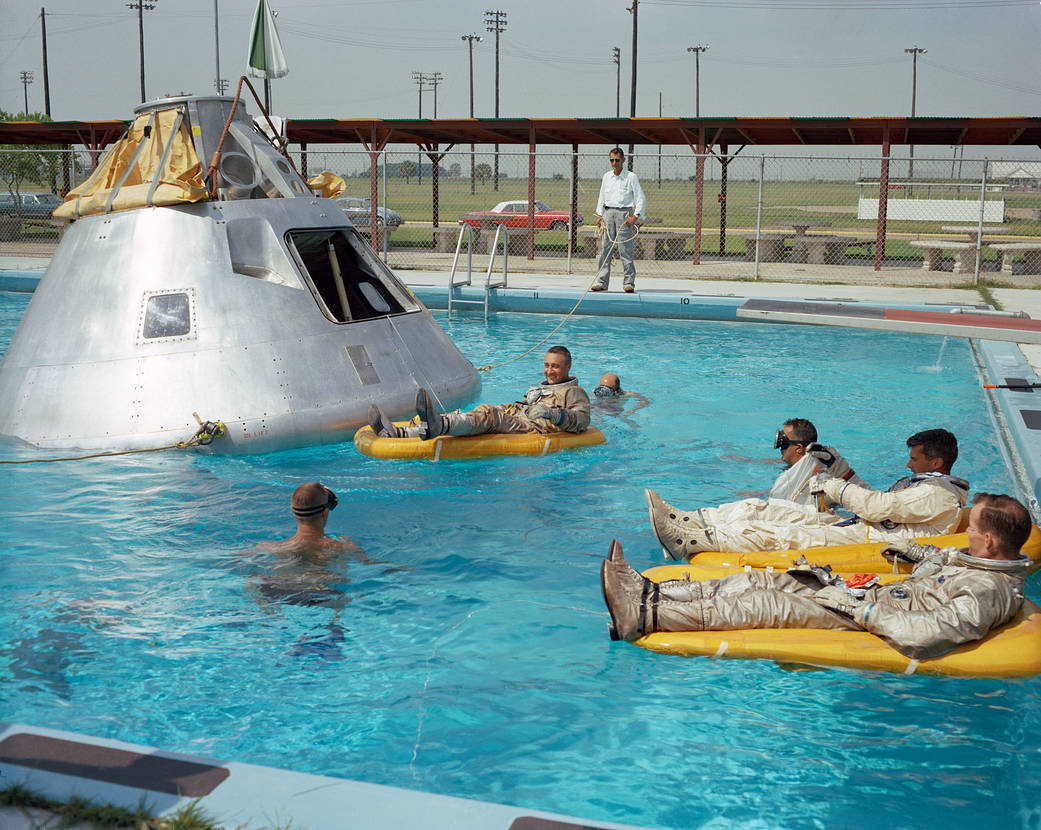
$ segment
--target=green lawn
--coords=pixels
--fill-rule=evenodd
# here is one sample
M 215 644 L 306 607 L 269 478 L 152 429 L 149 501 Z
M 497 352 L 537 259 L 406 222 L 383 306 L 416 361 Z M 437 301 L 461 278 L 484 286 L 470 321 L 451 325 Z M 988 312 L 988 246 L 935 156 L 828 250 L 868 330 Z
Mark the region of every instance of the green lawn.
M 783 226 L 795 220 L 829 222 L 832 230 L 855 230 L 867 236 L 875 235 L 875 220 L 857 220 L 855 211 L 862 188 L 850 182 L 781 181 L 764 183 L 762 227 Z M 439 219 L 442 224 L 452 224 L 464 213 L 492 208 L 499 201 L 527 199 L 527 180 L 502 179 L 497 193 L 491 183 L 477 184 L 477 193 L 471 196 L 469 179 L 441 178 L 439 182 Z M 661 226 L 690 228 L 695 226 L 696 201 L 694 183 L 687 181 L 663 181 L 659 191 L 656 180 L 644 182 L 648 216 L 661 220 Z M 409 183 L 399 178 L 387 178 L 387 204 L 410 222 L 432 222 L 432 200 L 431 183 L 428 176 L 420 185 L 414 177 Z M 744 180 L 730 180 L 727 189 L 727 229 L 755 229 L 757 216 L 758 182 Z M 536 179 L 534 197 L 561 211 L 569 208 L 570 181 L 557 179 Z M 719 180 L 706 182 L 703 203 L 703 227 L 718 229 L 720 221 Z M 578 209 L 589 225 L 594 221 L 599 181 L 586 179 L 579 182 Z M 888 232 L 919 234 L 942 233 L 941 226 L 952 221 L 923 222 L 902 220 L 889 222 Z M 1041 221 L 1010 217 L 1006 222 L 1010 235 L 1041 235 Z M 1012 207 L 1041 208 L 1041 193 L 1007 193 L 1006 205 Z M 347 179 L 349 196 L 369 196 L 369 179 Z M 864 196 L 870 196 L 869 188 L 864 188 Z

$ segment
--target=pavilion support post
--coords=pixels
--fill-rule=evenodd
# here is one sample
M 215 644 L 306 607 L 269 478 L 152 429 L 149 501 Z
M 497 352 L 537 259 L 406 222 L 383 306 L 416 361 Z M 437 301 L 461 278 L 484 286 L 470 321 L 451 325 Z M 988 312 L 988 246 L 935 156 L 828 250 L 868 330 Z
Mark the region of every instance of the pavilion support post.
M 874 271 L 880 271 L 884 257 L 886 238 L 886 228 L 888 185 L 890 158 L 890 132 L 888 124 L 883 127 L 882 159 L 880 169 L 878 211 L 876 233 Z
M 309 178 L 308 173 L 308 167 L 307 144 L 302 142 L 300 145 L 301 171 L 301 176 L 305 181 Z
M 448 146 L 444 152 L 438 152 L 439 144 L 434 143 L 419 146 L 424 151 L 432 163 L 432 173 L 431 177 L 432 193 L 432 224 L 434 228 L 439 227 L 439 171 L 440 163 L 451 149 L 454 147 L 454 144 Z
M 535 190 L 536 150 L 536 137 L 534 125 L 529 123 L 529 153 L 528 176 L 528 209 L 527 232 L 527 259 L 534 260 L 534 212 Z
M 705 142 L 705 131 L 702 126 L 698 131 L 696 170 L 696 206 L 694 244 L 693 257 L 692 261 L 694 265 L 700 264 L 700 256 L 703 225 L 704 172 L 705 166 L 705 156 L 707 149 Z
M 728 149 L 728 145 L 722 144 L 719 146 L 720 152 L 719 158 L 721 165 L 721 171 L 720 192 L 718 196 L 720 207 L 720 220 L 719 253 L 721 257 L 725 257 L 726 253 L 726 226 L 727 170 L 731 159 L 727 155 Z
M 577 244 L 577 217 L 578 213 L 577 209 L 578 197 L 578 144 L 573 142 L 572 147 L 571 172 L 571 192 L 570 207 L 569 240 L 570 250 L 574 251 Z
M 60 195 L 64 198 L 71 189 L 71 147 L 67 144 L 63 144 L 62 162 L 63 184 Z
M 378 226 L 378 187 L 377 172 L 379 156 L 387 144 L 391 134 L 389 130 L 381 136 L 373 124 L 370 141 L 366 141 L 359 130 L 355 131 L 360 142 L 367 150 L 370 160 L 370 244 L 374 251 L 378 252 L 380 248 L 379 234 L 374 231 Z

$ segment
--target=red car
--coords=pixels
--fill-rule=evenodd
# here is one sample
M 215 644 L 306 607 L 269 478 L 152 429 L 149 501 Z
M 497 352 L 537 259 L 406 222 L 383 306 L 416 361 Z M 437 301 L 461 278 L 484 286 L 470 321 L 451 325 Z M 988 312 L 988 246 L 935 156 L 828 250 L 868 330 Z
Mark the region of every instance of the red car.
M 528 228 L 528 202 L 524 201 L 500 202 L 490 211 L 471 212 L 461 216 L 460 221 L 475 228 L 503 224 L 510 228 Z M 548 205 L 540 201 L 534 201 L 534 226 L 536 230 L 548 229 L 557 230 L 566 230 L 570 217 L 568 212 L 551 209 Z M 576 224 L 581 225 L 584 217 L 577 213 Z

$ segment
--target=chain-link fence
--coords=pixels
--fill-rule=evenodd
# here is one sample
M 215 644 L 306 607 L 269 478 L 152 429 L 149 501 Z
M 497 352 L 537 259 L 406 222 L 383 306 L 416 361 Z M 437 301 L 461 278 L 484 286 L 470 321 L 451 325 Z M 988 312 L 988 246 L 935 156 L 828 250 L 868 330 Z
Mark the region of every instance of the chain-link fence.
M 994 282 L 1015 275 L 1041 274 L 1041 163 L 926 158 L 895 158 L 886 165 L 879 157 L 749 155 L 746 150 L 726 156 L 718 152 L 699 157 L 691 152 L 637 152 L 632 162 L 647 198 L 646 216 L 634 243 L 638 273 L 648 276 L 775 278 L 799 270 L 839 281 L 850 266 L 886 271 L 918 269 L 953 272 L 953 281 L 971 282 L 978 270 Z M 540 147 L 534 162 L 526 151 L 477 149 L 464 145 L 433 155 L 417 150 L 389 150 L 379 154 L 376 172 L 379 232 L 374 240 L 394 269 L 445 270 L 451 267 L 461 232 L 469 224 L 473 269 L 486 269 L 499 225 L 498 255 L 509 250 L 509 269 L 557 273 L 594 272 L 601 243 L 595 228 L 600 179 L 607 168 L 607 149 L 578 154 Z M 12 193 L 59 192 L 81 180 L 93 163 L 88 153 L 28 152 L 47 161 L 37 174 L 27 173 L 34 163 L 13 151 L 0 153 L 1 198 Z M 326 169 L 342 176 L 348 185 L 339 205 L 364 234 L 369 233 L 372 178 L 368 152 L 322 150 L 299 154 L 297 166 L 312 175 Z M 0 253 L 13 242 L 55 241 L 59 229 L 24 215 L 0 227 Z M 12 214 L 11 205 L 0 201 L 0 216 Z

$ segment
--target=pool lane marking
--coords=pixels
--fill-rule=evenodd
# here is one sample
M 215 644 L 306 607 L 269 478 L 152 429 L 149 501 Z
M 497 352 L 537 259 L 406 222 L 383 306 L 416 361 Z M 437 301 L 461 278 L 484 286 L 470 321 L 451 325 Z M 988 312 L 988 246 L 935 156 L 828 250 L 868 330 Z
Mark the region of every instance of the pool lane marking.
M 736 318 L 765 321 L 837 326 L 877 330 L 1006 341 L 1041 345 L 1041 321 L 1027 319 L 974 314 L 955 314 L 948 312 L 913 311 L 900 309 L 854 309 L 837 304 L 797 303 L 749 301 L 737 309 Z

